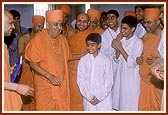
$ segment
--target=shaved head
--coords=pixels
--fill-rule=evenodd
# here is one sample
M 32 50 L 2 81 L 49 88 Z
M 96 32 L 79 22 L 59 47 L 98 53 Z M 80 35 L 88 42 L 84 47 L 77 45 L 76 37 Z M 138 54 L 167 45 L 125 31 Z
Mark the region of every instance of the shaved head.
M 89 25 L 89 16 L 85 13 L 81 13 L 77 16 L 76 25 L 79 31 L 83 31 L 87 29 Z
M 77 20 L 79 17 L 87 17 L 89 20 L 89 16 L 85 13 L 81 13 L 77 16 Z
M 12 15 L 9 11 L 5 10 L 4 11 L 4 35 L 6 36 L 10 36 L 12 32 L 12 31 L 15 27 L 14 26 L 14 20 Z

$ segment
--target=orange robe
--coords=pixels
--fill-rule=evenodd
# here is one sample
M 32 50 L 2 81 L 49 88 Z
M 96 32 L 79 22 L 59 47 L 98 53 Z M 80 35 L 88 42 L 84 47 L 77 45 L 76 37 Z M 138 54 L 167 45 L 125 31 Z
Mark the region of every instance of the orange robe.
M 149 66 L 146 62 L 147 58 L 150 58 L 151 56 L 151 55 L 160 57 L 158 50 L 158 46 L 160 42 L 160 38 L 162 37 L 148 33 L 143 37 L 143 41 L 144 45 L 142 57 L 143 59 L 143 63 L 144 64 L 140 65 L 140 75 L 141 79 L 140 84 L 140 88 L 139 105 L 139 110 L 142 111 L 159 111 L 160 109 L 160 107 L 162 95 L 163 81 L 161 81 L 152 76 L 150 73 L 151 72 L 150 65 Z
M 21 98 L 19 94 L 13 91 L 5 90 L 4 93 L 4 111 L 20 111 L 22 107 L 22 102 Z M 8 46 L 4 45 L 4 80 L 6 81 L 10 81 L 10 74 L 11 76 L 10 71 L 9 57 L 7 47 Z
M 67 28 L 65 33 L 63 33 L 63 36 L 64 34 L 67 39 L 71 37 L 69 34 L 69 32 L 73 33 L 73 36 L 75 34 L 75 30 L 68 25 L 66 25 Z
M 104 31 L 99 25 L 94 31 L 95 33 L 99 33 L 101 35 Z
M 61 83 L 61 87 L 52 85 L 47 79 L 35 72 L 34 75 L 34 84 L 35 94 L 36 106 L 36 110 L 45 111 L 63 111 L 70 110 L 70 101 L 69 88 L 69 84 L 68 71 L 67 62 L 69 58 L 69 49 L 66 38 L 61 35 L 54 39 L 48 37 L 48 33 L 47 30 L 42 30 L 42 31 L 35 35 L 26 47 L 25 56 L 25 58 L 31 62 L 34 62 L 39 63 L 40 67 L 44 69 L 46 71 L 56 76 L 60 79 Z
M 30 66 L 26 63 L 25 58 L 23 61 L 22 70 L 20 74 L 20 78 L 19 83 L 21 84 L 25 84 L 31 87 L 34 87 L 33 82 L 33 74 L 30 69 Z M 22 109 L 24 111 L 34 111 L 35 109 L 35 102 L 33 94 L 32 96 L 22 96 L 23 104 L 24 102 Z
M 31 87 L 34 87 L 33 82 L 33 74 L 30 68 L 30 65 L 27 64 L 25 59 L 24 58 L 22 66 L 22 70 L 20 74 L 20 78 L 18 83 L 23 84 L 25 84 Z M 35 109 L 35 104 L 34 95 L 30 95 L 32 96 L 22 96 L 23 105 L 22 108 L 23 111 L 34 111 Z M 30 40 L 31 40 L 30 38 L 34 36 L 34 34 L 32 31 L 31 34 L 27 34 L 23 35 L 27 37 L 25 38 L 20 38 L 22 39 L 26 39 L 28 40 L 24 43 L 25 47 Z M 25 54 L 25 51 L 24 52 Z
M 80 60 L 76 60 L 74 61 L 70 61 L 69 64 L 69 72 L 70 88 L 70 107 L 72 111 L 81 111 L 85 110 L 83 108 L 83 99 L 78 86 L 77 83 L 77 71 L 78 61 Z M 86 52 L 86 44 L 85 40 L 88 35 L 89 34 L 93 32 L 94 31 L 87 29 L 89 30 L 81 31 L 78 32 L 70 38 L 68 40 L 69 45 L 72 55 L 78 55 L 83 53 Z

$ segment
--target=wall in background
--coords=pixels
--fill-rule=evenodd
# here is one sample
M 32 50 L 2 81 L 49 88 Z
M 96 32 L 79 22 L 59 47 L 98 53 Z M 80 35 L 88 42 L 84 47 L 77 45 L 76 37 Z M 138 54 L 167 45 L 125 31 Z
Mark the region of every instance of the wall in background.
M 21 26 L 28 28 L 31 28 L 32 24 L 32 17 L 34 13 L 34 11 L 33 4 L 4 4 L 4 8 L 8 10 L 14 10 L 14 9 L 18 11 L 19 11 L 20 15 L 21 15 L 20 20 L 21 18 Z
M 34 14 L 34 9 L 33 4 L 6 4 L 5 3 L 4 8 L 10 10 L 14 9 L 19 11 L 21 15 L 21 25 L 27 28 L 29 28 L 33 25 L 30 23 L 32 23 L 31 19 Z M 99 4 L 101 3 L 95 4 L 90 3 L 92 2 L 87 2 L 86 5 L 90 4 L 90 8 L 94 8 L 99 10 L 102 11 L 107 11 L 111 9 L 114 9 L 118 11 L 120 15 L 120 19 L 124 18 L 123 17 L 123 14 L 125 10 L 134 10 L 134 8 L 135 4 L 129 3 L 131 4 L 113 4 L 112 1 L 109 5 L 109 3 L 105 4 L 107 3 Z M 74 4 L 76 3 L 72 4 L 71 5 L 71 14 L 69 24 L 73 21 L 74 17 L 75 19 L 77 15 L 79 12 L 85 12 L 85 4 Z M 55 2 L 54 4 L 57 6 L 57 5 Z

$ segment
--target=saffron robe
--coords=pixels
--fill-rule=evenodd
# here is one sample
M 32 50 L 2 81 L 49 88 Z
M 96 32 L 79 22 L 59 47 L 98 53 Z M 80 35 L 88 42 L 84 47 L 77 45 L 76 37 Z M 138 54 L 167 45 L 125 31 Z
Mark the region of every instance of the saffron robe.
M 22 101 L 20 95 L 14 91 L 5 90 L 4 93 L 4 111 L 20 111 L 22 107 Z M 7 47 L 4 43 L 4 80 L 10 82 L 10 78 L 11 74 L 10 73 L 10 69 L 9 56 Z
M 99 26 L 95 28 L 97 29 L 94 30 L 94 33 L 99 33 L 100 35 L 105 31 Z
M 20 74 L 20 78 L 18 83 L 23 84 L 25 84 L 29 86 L 34 88 L 33 81 L 34 83 L 33 76 L 33 71 L 31 71 L 30 65 L 25 61 L 27 60 L 23 59 L 22 69 Z M 22 96 L 23 103 L 22 110 L 25 111 L 34 111 L 35 109 L 35 104 L 34 95 L 30 95 L 32 96 Z M 18 45 L 20 45 L 20 44 L 25 46 L 26 48 L 27 43 L 32 39 L 30 38 L 34 35 L 33 31 L 31 34 L 28 34 L 30 33 L 26 34 L 19 38 L 20 42 L 19 40 Z M 24 54 L 25 52 L 25 48 L 23 52 Z
M 35 72 L 34 75 L 34 84 L 35 94 L 36 106 L 36 110 L 45 111 L 63 111 L 70 110 L 70 101 L 69 88 L 69 84 L 68 71 L 67 62 L 69 58 L 69 49 L 66 38 L 61 35 L 54 39 L 47 37 L 49 36 L 47 30 L 42 30 L 42 31 L 35 35 L 32 39 L 28 44 L 26 48 L 25 54 L 25 58 L 31 62 L 34 62 L 39 63 L 40 67 L 44 69 L 46 71 L 58 77 L 61 82 L 61 87 L 57 86 L 55 86 L 47 79 L 40 75 Z
M 70 61 L 69 64 L 69 72 L 70 88 L 70 105 L 71 110 L 76 111 L 82 111 L 83 109 L 83 101 L 82 96 L 80 92 L 79 87 L 77 85 L 77 71 L 78 61 L 80 60 L 76 60 L 74 61 Z M 78 32 L 70 38 L 69 37 L 68 42 L 72 56 L 74 55 L 78 55 L 86 52 L 86 42 L 85 40 L 88 35 L 93 32 L 92 30 L 88 29 L 84 31 L 80 31 Z
M 71 37 L 71 36 L 75 34 L 75 30 L 71 27 L 68 25 L 66 25 L 66 29 L 67 28 L 65 32 L 64 31 L 63 36 L 64 34 L 67 39 Z
M 139 105 L 139 110 L 142 111 L 159 111 L 160 109 L 161 100 L 162 96 L 163 86 L 163 81 L 161 81 L 154 77 L 150 74 L 151 70 L 150 65 L 149 66 L 146 62 L 147 58 L 151 58 L 151 56 L 160 57 L 160 55 L 158 51 L 158 47 L 160 42 L 161 36 L 152 34 L 150 33 L 146 33 L 143 38 L 144 47 L 143 48 L 143 52 L 142 56 L 143 62 L 140 66 L 140 78 L 141 76 L 140 84 L 140 88 Z

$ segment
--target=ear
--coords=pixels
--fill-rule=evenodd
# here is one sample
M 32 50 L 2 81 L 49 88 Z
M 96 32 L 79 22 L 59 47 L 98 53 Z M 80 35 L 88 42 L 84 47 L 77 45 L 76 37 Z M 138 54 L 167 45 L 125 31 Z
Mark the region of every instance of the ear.
M 98 44 L 98 49 L 102 48 L 101 47 L 101 43 Z
M 90 24 L 90 19 L 88 22 L 88 28 Z
M 131 30 L 133 33 L 135 31 L 135 27 L 134 26 Z
M 118 23 L 120 20 L 119 16 L 117 19 Z
M 158 20 L 156 21 L 157 25 L 160 25 L 160 20 Z

